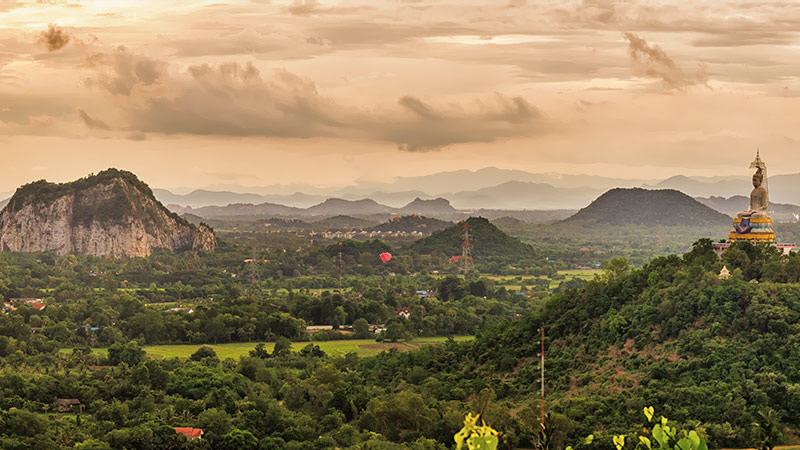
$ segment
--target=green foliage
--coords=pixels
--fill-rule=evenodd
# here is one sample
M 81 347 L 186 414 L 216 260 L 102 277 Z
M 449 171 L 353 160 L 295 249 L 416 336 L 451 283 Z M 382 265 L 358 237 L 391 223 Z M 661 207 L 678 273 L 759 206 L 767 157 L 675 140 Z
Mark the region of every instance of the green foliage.
M 108 350 L 108 356 L 109 362 L 113 365 L 124 363 L 130 366 L 136 366 L 145 358 L 145 351 L 135 341 L 131 341 L 125 344 L 118 342 L 110 346 Z
M 760 450 L 772 450 L 782 437 L 781 428 L 775 416 L 775 411 L 771 409 L 765 413 L 760 411 L 757 415 L 758 421 L 754 424 L 757 431 L 757 448 Z
M 212 358 L 216 359 L 217 357 L 216 352 L 210 347 L 206 346 L 202 346 L 190 356 L 190 359 L 194 361 L 200 361 L 206 358 Z
M 463 427 L 454 437 L 456 444 L 456 450 L 461 450 L 466 443 L 468 450 L 496 450 L 499 442 L 498 437 L 499 433 L 490 427 L 480 418 L 480 414 L 473 415 L 470 413 L 465 417 Z M 480 424 L 477 423 L 480 419 Z
M 612 441 L 617 450 L 623 450 L 626 446 L 626 439 L 628 447 L 632 446 L 636 450 L 651 450 L 655 449 L 664 450 L 708 450 L 708 446 L 705 440 L 701 438 L 695 430 L 679 430 L 675 427 L 669 425 L 669 420 L 662 416 L 659 423 L 655 423 L 649 433 L 645 426 L 645 433 L 641 434 L 622 434 L 613 436 Z M 643 411 L 648 423 L 652 422 L 654 411 L 654 407 L 644 407 Z M 587 438 L 590 443 L 592 439 Z M 650 435 L 652 439 L 646 435 Z

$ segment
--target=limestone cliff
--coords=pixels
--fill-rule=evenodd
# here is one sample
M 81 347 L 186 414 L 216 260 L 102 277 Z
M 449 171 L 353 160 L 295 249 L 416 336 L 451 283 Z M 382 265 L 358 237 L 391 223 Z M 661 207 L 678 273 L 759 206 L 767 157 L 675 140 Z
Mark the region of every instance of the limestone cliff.
M 149 187 L 130 172 L 111 169 L 70 183 L 60 184 L 39 181 L 20 187 L 0 214 L 0 251 L 29 252 L 52 251 L 61 254 L 73 253 L 101 256 L 148 256 L 156 249 L 165 249 L 174 251 L 193 250 L 213 251 L 217 245 L 213 230 L 204 225 L 196 227 L 168 210 L 156 200 Z

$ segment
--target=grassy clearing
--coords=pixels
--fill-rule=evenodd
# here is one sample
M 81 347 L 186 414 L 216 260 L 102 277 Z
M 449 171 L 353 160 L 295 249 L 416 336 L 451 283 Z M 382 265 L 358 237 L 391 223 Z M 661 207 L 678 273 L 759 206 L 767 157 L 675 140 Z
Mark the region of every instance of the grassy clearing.
M 512 291 L 519 291 L 523 285 L 519 282 L 522 280 L 549 280 L 549 284 L 548 288 L 552 290 L 558 287 L 561 282 L 567 280 L 575 278 L 588 281 L 593 279 L 597 275 L 603 272 L 601 269 L 572 269 L 568 270 L 561 270 L 557 273 L 565 278 L 561 279 L 550 279 L 544 276 L 510 275 L 485 275 L 485 277 L 494 281 L 500 286 Z
M 424 337 L 411 340 L 413 341 L 394 343 L 380 343 L 372 339 L 329 341 L 296 342 L 292 344 L 292 351 L 298 351 L 309 344 L 318 345 L 322 351 L 331 356 L 341 356 L 353 351 L 361 357 L 372 356 L 391 348 L 396 348 L 401 351 L 415 350 L 424 345 L 429 344 L 445 342 L 447 337 Z M 189 358 L 202 344 L 180 344 L 178 345 L 161 345 L 145 346 L 144 349 L 149 357 L 156 359 L 161 359 L 177 357 L 182 358 Z M 213 349 L 221 359 L 230 358 L 237 359 L 241 356 L 246 355 L 256 346 L 256 342 L 245 343 L 205 344 Z M 105 355 L 108 350 L 103 348 L 94 348 L 93 353 Z M 454 338 L 457 341 L 473 340 L 473 336 L 459 336 Z M 264 342 L 266 348 L 271 352 L 274 346 L 274 342 Z M 62 349 L 62 351 L 68 352 L 72 349 Z
M 602 269 L 576 269 L 572 270 L 562 270 L 557 273 L 570 277 L 580 278 L 588 280 L 593 279 L 595 275 L 600 275 L 603 271 Z

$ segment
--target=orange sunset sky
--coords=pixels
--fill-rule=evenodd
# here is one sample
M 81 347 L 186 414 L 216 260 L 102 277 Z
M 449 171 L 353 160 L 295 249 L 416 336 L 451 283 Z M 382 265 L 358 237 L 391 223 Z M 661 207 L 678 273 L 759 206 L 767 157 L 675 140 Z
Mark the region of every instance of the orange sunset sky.
M 362 178 L 371 180 L 491 166 L 539 172 L 586 173 L 625 178 L 665 178 L 672 175 L 746 175 L 757 145 L 772 174 L 800 172 L 800 78 L 800 4 L 792 1 L 752 2 L 748 1 L 378 0 L 360 1 L 96 0 L 0 0 L 0 192 L 10 192 L 20 184 L 43 178 L 62 182 L 113 166 L 133 171 L 153 186 L 171 188 L 236 184 L 250 186 L 296 183 L 344 186 Z

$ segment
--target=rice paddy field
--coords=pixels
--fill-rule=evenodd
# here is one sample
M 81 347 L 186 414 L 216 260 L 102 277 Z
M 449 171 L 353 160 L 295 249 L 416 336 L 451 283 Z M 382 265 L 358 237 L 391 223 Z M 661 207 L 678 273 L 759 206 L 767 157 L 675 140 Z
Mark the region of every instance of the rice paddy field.
M 447 337 L 426 337 L 396 343 L 382 342 L 377 342 L 373 339 L 325 341 L 293 342 L 292 351 L 298 351 L 309 344 L 318 345 L 322 351 L 331 356 L 341 356 L 354 351 L 359 357 L 374 356 L 381 352 L 394 348 L 400 351 L 413 351 L 427 344 L 444 343 Z M 178 345 L 156 345 L 143 347 L 149 357 L 156 359 L 179 358 L 188 358 L 203 344 L 190 345 L 180 344 Z M 232 358 L 237 359 L 253 350 L 258 343 L 254 342 L 247 343 L 204 344 L 214 350 L 220 359 Z M 462 341 L 473 339 L 473 336 L 457 336 L 453 340 Z M 93 353 L 105 354 L 108 350 L 101 348 L 94 348 Z M 266 349 L 271 352 L 274 346 L 274 342 L 265 342 Z M 61 349 L 67 352 L 72 349 Z

